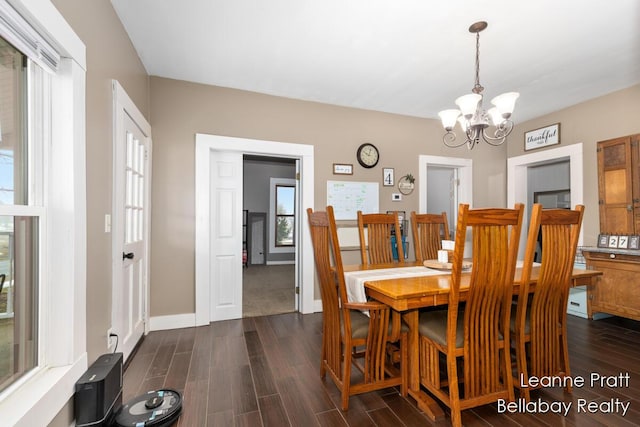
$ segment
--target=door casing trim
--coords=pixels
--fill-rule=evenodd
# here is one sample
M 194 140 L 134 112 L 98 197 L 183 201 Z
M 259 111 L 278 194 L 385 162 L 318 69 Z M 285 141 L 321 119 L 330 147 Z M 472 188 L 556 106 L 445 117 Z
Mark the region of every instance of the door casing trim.
M 210 207 L 209 201 L 210 179 L 210 153 L 218 151 L 229 151 L 250 154 L 295 158 L 300 160 L 300 213 L 309 207 L 314 208 L 314 149 L 312 145 L 279 142 L 198 133 L 195 137 L 195 206 L 196 213 L 195 236 L 196 263 L 195 280 L 195 316 L 196 326 L 210 324 L 210 277 L 209 262 L 210 240 L 209 229 Z M 315 277 L 314 272 L 313 253 L 307 221 L 300 221 L 301 227 L 299 256 L 300 312 L 305 314 L 314 312 Z

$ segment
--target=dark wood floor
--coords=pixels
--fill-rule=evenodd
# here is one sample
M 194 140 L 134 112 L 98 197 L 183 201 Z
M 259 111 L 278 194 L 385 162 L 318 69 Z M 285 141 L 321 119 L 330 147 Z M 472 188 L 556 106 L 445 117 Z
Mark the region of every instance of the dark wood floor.
M 321 323 L 321 314 L 306 315 L 286 314 L 212 323 L 205 327 L 153 332 L 148 335 L 133 358 L 124 375 L 124 401 L 157 388 L 172 388 L 183 392 L 183 410 L 178 426 L 396 426 L 449 425 L 449 417 L 434 424 L 423 415 L 411 398 L 402 398 L 394 388 L 352 397 L 348 412 L 339 411 L 339 395 L 331 380 L 322 381 L 319 377 L 319 354 Z M 551 412 L 531 414 L 520 413 L 498 414 L 498 405 L 488 405 L 463 412 L 463 423 L 471 426 L 640 426 L 640 323 L 617 318 L 594 321 L 569 316 L 570 349 L 572 374 L 587 379 L 587 384 L 567 396 L 559 387 L 532 392 L 532 401 L 571 402 L 572 406 L 566 417 Z M 592 373 L 608 377 L 609 385 L 591 387 L 588 383 Z M 595 405 L 600 409 L 594 413 L 582 412 L 577 406 L 582 403 Z M 617 403 L 631 404 L 624 418 Z M 630 376 L 628 384 L 618 379 L 627 372 Z M 618 413 L 605 413 L 607 406 Z

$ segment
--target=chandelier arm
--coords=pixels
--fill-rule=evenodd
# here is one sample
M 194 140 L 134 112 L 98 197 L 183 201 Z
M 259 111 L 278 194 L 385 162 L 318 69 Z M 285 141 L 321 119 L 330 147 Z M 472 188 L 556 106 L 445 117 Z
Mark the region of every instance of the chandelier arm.
M 457 148 L 467 143 L 467 141 L 466 140 L 461 142 L 455 143 L 453 142 L 456 141 L 456 136 L 455 132 L 449 131 L 443 135 L 443 141 L 445 145 L 451 148 Z
M 506 120 L 497 126 L 493 136 L 488 135 L 485 128 L 483 129 L 482 134 L 484 141 L 491 145 L 496 146 L 502 145 L 506 140 L 509 135 L 513 129 L 513 122 L 510 120 Z

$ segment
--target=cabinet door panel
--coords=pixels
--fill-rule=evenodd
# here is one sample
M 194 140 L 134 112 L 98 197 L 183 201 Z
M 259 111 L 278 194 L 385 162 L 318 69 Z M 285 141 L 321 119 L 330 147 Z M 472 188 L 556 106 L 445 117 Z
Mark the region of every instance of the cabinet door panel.
M 618 234 L 635 234 L 634 218 L 632 167 L 631 136 L 598 142 L 598 172 L 600 227 L 601 233 Z
M 629 202 L 628 196 L 629 196 L 627 189 L 628 174 L 631 172 L 624 169 L 608 170 L 604 172 L 604 183 L 605 189 L 604 200 L 605 204 L 625 204 Z

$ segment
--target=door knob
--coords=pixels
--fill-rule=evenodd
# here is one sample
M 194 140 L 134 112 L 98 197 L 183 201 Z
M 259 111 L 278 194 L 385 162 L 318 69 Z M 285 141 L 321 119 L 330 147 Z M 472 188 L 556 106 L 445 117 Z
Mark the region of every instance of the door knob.
M 132 252 L 128 252 L 130 253 L 123 253 L 123 260 L 126 259 L 133 259 L 134 257 L 134 253 Z

